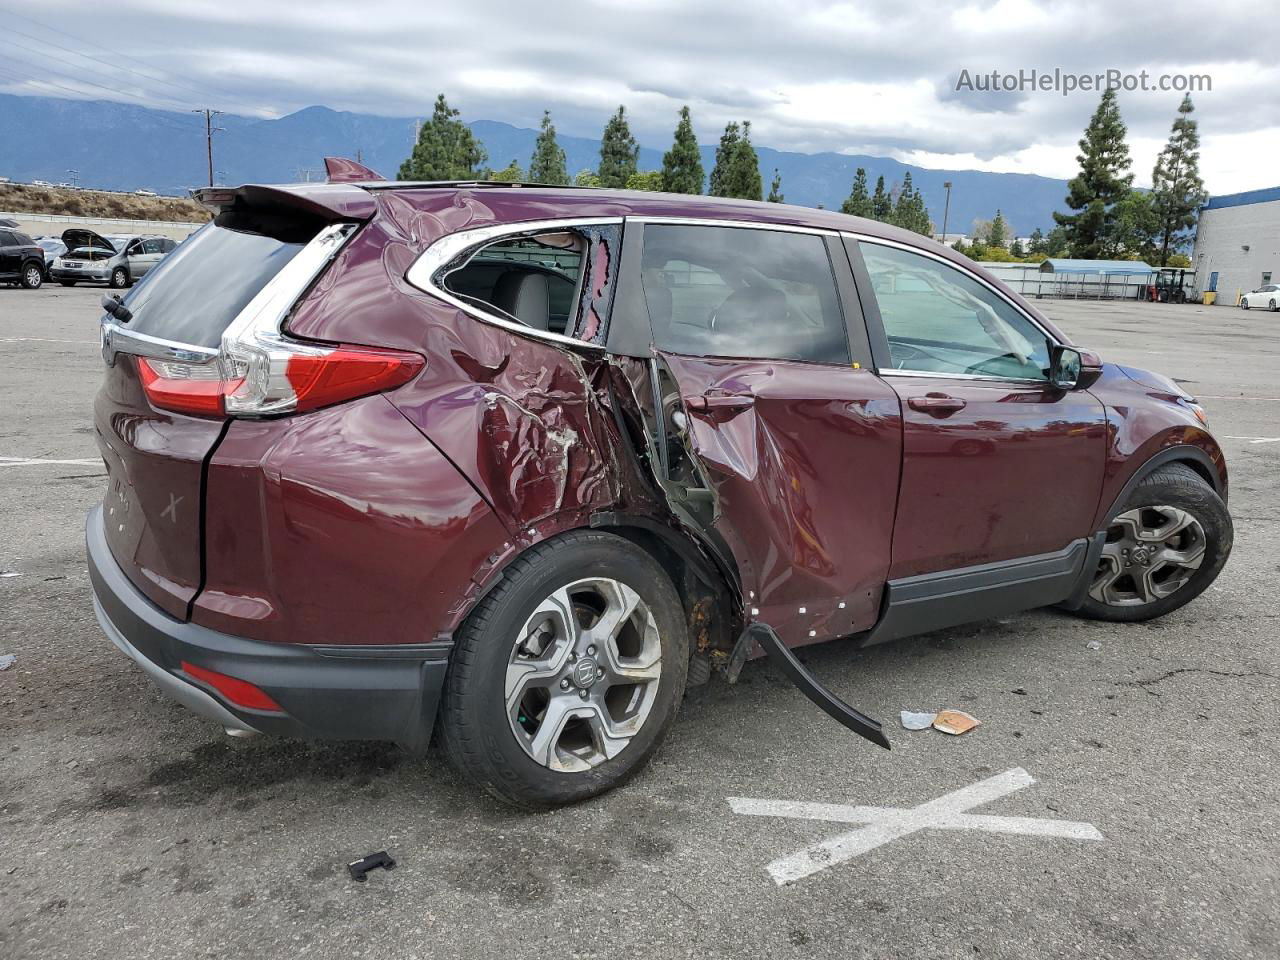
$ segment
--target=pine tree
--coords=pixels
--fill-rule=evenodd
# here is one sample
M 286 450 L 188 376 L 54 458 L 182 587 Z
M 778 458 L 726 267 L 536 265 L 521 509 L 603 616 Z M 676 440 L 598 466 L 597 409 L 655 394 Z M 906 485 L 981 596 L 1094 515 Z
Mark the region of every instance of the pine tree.
M 742 137 L 738 145 L 735 169 L 735 176 L 740 190 L 735 195 L 742 198 L 759 201 L 763 200 L 763 184 L 760 172 L 758 156 L 750 140 L 751 121 L 744 121 Z
M 540 131 L 537 138 L 529 169 L 529 180 L 536 183 L 555 185 L 564 185 L 570 183 L 567 172 L 565 151 L 557 143 L 555 130 L 549 111 L 544 111 Z
M 889 218 L 889 222 L 900 227 L 907 227 L 907 221 L 910 217 L 910 209 L 912 201 L 913 186 L 910 171 L 907 171 L 900 187 Z
M 1026 251 L 1027 255 L 1032 255 L 1041 254 L 1046 252 L 1044 235 L 1041 229 L 1037 227 L 1030 236 L 1030 242 Z
M 700 153 L 691 122 L 689 108 L 685 105 L 680 112 L 680 118 L 675 131 L 672 148 L 663 155 L 662 191 L 689 194 L 701 194 L 703 190 L 704 174 Z
M 886 191 L 884 178 L 881 174 L 878 178 L 872 200 L 872 218 L 879 221 L 888 222 L 892 211 L 892 204 L 890 196 Z
M 864 168 L 858 167 L 855 173 L 850 194 L 841 205 L 841 213 L 867 218 L 871 218 L 873 214 L 871 198 L 868 193 L 866 172 Z
M 931 222 L 921 194 L 914 188 L 911 172 L 907 171 L 890 215 L 890 222 L 905 229 L 928 236 L 931 231 Z
M 1009 244 L 1007 226 L 1000 209 L 998 209 L 992 222 L 986 239 L 989 246 L 999 248 L 1007 248 Z
M 781 178 L 779 170 L 775 168 L 773 177 L 767 199 L 768 202 L 777 203 L 783 203 L 785 198 L 781 191 Z
M 629 177 L 637 171 L 639 147 L 631 133 L 625 117 L 625 107 L 619 106 L 617 113 L 610 118 L 604 130 L 600 153 L 601 158 L 598 173 L 601 186 L 609 188 L 624 188 Z
M 486 154 L 468 127 L 458 119 L 460 112 L 450 107 L 443 94 L 439 94 L 435 103 L 432 119 L 422 125 L 411 153 L 398 170 L 398 179 L 405 180 L 443 181 L 474 179 L 486 160 Z
M 1079 212 L 1072 214 L 1053 213 L 1056 223 L 1064 228 L 1071 256 L 1085 258 L 1106 257 L 1114 248 L 1115 205 L 1127 195 L 1134 175 L 1127 171 L 1130 165 L 1129 149 L 1125 140 L 1126 130 L 1117 106 L 1115 91 L 1109 87 L 1105 92 L 1079 143 L 1081 151 L 1077 158 L 1081 168 L 1080 174 L 1069 182 L 1066 202 L 1069 208 Z
M 1199 139 L 1197 122 L 1189 118 L 1194 109 L 1190 96 L 1186 94 L 1178 109 L 1178 118 L 1174 121 L 1169 141 L 1159 155 L 1153 174 L 1152 201 L 1155 215 L 1159 222 L 1159 265 L 1166 266 L 1172 252 L 1185 244 L 1188 238 L 1187 231 L 1194 226 L 1199 209 L 1208 197 L 1198 170 L 1199 156 Z
M 722 197 L 733 196 L 728 190 L 732 164 L 740 138 L 740 125 L 736 122 L 730 122 L 726 126 L 716 150 L 715 161 L 710 177 L 709 195 Z

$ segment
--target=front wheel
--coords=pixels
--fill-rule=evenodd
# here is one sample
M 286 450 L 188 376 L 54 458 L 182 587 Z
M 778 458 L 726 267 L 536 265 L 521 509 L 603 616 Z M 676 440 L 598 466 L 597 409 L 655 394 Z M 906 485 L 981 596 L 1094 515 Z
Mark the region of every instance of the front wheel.
M 1157 618 L 1183 606 L 1204 591 L 1219 575 L 1232 548 L 1233 524 L 1224 502 L 1206 481 L 1187 465 L 1176 463 L 1160 467 L 1141 481 L 1108 526 L 1103 552 L 1087 598 L 1077 613 L 1098 620 L 1135 622 Z
M 1277 302 L 1274 298 L 1269 300 L 1269 309 L 1273 312 L 1277 310 Z
M 1245 310 L 1249 310 L 1250 308 L 1249 304 L 1247 299 L 1242 299 L 1240 304 L 1241 308 Z
M 28 289 L 37 289 L 42 286 L 44 279 L 44 274 L 42 268 L 35 264 L 29 264 L 24 269 L 22 279 L 22 286 Z
M 441 742 L 452 764 L 464 775 L 500 799 L 525 807 L 545 807 L 580 801 L 624 783 L 643 767 L 672 725 L 684 691 L 689 655 L 683 607 L 670 579 L 650 554 L 626 539 L 599 531 L 574 531 L 539 545 L 511 564 L 500 583 L 477 606 L 458 633 L 441 705 Z
M 122 289 L 129 286 L 129 275 L 125 269 L 118 267 L 112 271 L 110 279 L 110 287 L 118 289 Z

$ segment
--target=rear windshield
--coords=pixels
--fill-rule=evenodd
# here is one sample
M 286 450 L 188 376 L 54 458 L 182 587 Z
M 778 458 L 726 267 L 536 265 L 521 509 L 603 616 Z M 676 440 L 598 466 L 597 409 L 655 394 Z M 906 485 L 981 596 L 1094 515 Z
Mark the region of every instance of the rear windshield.
M 128 324 L 130 331 L 187 344 L 218 348 L 222 334 L 247 303 L 305 246 L 302 242 L 289 243 L 258 234 L 236 231 L 210 223 L 178 246 L 144 277 L 125 300 L 134 317 Z

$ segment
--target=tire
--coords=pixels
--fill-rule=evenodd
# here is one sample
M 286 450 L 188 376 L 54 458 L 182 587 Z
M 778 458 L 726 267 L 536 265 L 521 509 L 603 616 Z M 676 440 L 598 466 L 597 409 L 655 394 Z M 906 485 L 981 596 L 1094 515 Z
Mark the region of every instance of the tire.
M 1242 309 L 1246 310 L 1250 309 L 1247 299 L 1242 299 L 1240 305 Z
M 24 265 L 21 284 L 25 289 L 39 289 L 42 285 L 44 281 L 44 272 L 42 267 L 34 263 L 29 263 Z
M 65 287 L 74 287 L 78 281 L 73 280 L 59 280 L 58 282 Z
M 1277 310 L 1277 302 L 1274 298 L 1269 300 L 1269 310 L 1273 311 L 1273 312 Z
M 501 581 L 475 608 L 457 633 L 440 709 L 440 741 L 451 764 L 468 779 L 502 801 L 529 808 L 543 808 L 585 800 L 625 783 L 645 765 L 672 725 L 686 686 L 689 652 L 683 607 L 675 588 L 657 561 L 634 543 L 603 531 L 573 531 L 530 549 L 505 570 Z M 622 584 L 636 595 L 639 603 L 608 643 L 612 656 L 587 643 L 605 636 L 604 630 L 592 637 L 589 627 L 600 626 L 597 612 L 615 609 L 609 597 L 628 597 L 609 584 Z M 546 611 L 564 609 L 565 589 L 570 587 L 579 628 L 552 614 L 537 620 Z M 642 683 L 618 682 L 616 667 L 635 664 L 633 672 L 653 675 Z M 534 668 L 511 684 L 509 667 L 518 663 L 548 665 Z M 600 679 L 578 685 L 587 663 Z M 537 735 L 553 717 L 560 721 L 541 738 Z M 603 725 L 604 714 L 592 711 L 609 711 L 611 730 Z M 565 715 L 574 709 L 586 717 Z
M 127 271 L 122 267 L 117 267 L 112 271 L 109 282 L 110 287 L 116 289 L 122 289 L 130 286 L 130 279 Z
M 1181 607 L 1200 595 L 1219 575 L 1232 549 L 1234 525 L 1222 499 L 1201 476 L 1185 464 L 1173 463 L 1158 468 L 1141 481 L 1126 500 L 1108 528 L 1108 544 L 1097 571 L 1085 602 L 1076 612 L 1091 619 L 1118 622 L 1136 622 L 1155 619 Z M 1137 548 L 1122 556 L 1134 521 L 1120 522 L 1126 515 L 1137 516 L 1139 526 L 1155 521 L 1157 537 L 1162 522 L 1172 531 L 1188 516 L 1192 521 L 1163 541 L 1139 540 Z M 1192 563 L 1160 562 L 1160 552 L 1190 559 Z M 1198 551 L 1196 540 L 1202 540 L 1203 549 Z M 1138 557 L 1139 549 L 1152 552 Z M 1154 554 L 1154 563 L 1145 558 Z M 1103 583 L 1112 577 L 1109 587 Z

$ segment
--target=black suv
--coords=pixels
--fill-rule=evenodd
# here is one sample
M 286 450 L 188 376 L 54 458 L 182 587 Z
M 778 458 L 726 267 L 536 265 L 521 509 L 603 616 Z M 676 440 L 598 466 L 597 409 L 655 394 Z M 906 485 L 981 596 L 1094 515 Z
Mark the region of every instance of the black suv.
M 12 229 L 0 228 L 0 283 L 7 282 L 19 284 L 29 289 L 37 289 L 42 285 L 45 277 L 45 260 L 43 250 L 27 235 Z

